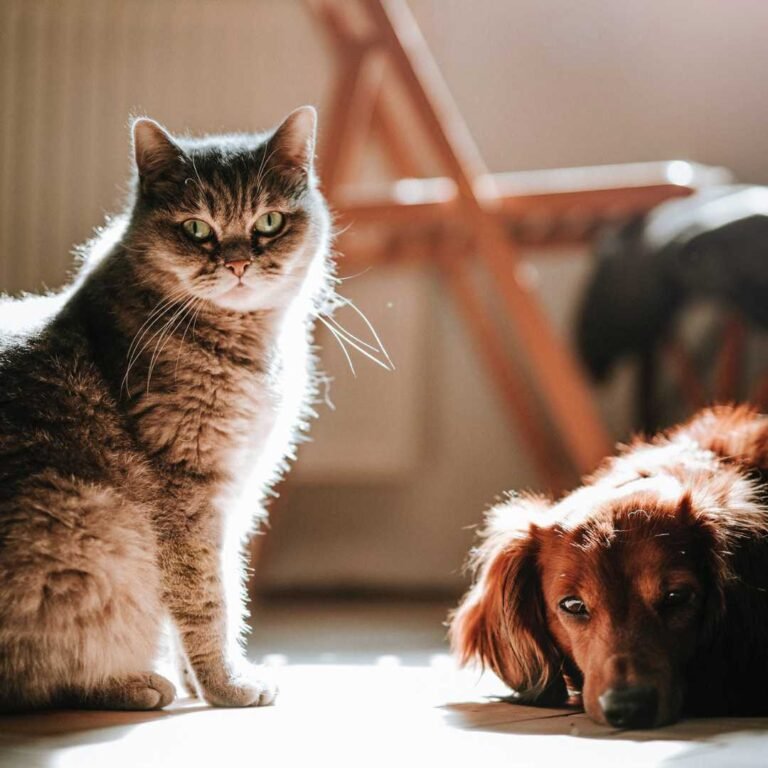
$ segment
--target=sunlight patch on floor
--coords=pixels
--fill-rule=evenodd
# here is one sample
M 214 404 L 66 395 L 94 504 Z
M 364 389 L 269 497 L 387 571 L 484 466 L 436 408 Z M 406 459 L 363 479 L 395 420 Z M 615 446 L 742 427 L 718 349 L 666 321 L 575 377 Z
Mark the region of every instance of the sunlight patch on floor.
M 0 766 L 34 765 L 57 768 L 199 766 L 208 768 L 261 761 L 292 766 L 416 766 L 425 765 L 458 766 L 509 763 L 519 766 L 574 764 L 595 767 L 685 765 L 763 765 L 767 746 L 766 721 L 694 721 L 654 732 L 621 732 L 595 725 L 579 712 L 517 706 L 487 698 L 504 690 L 496 679 L 457 669 L 445 655 L 438 655 L 428 666 L 405 666 L 390 656 L 368 665 L 293 665 L 282 660 L 273 671 L 279 675 L 281 693 L 275 706 L 259 709 L 224 710 L 210 708 L 193 699 L 181 700 L 163 713 L 54 713 L 4 719 L 0 727 Z
M 595 725 L 580 711 L 526 707 L 498 700 L 508 691 L 493 675 L 458 669 L 446 649 L 443 605 L 291 604 L 257 606 L 249 655 L 279 681 L 280 693 L 275 706 L 258 709 L 215 710 L 194 699 L 179 700 L 166 711 L 150 713 L 104 712 L 52 712 L 0 718 L 0 768 L 174 768 L 220 768 L 243 765 L 304 766 L 341 768 L 367 766 L 421 766 L 458 767 L 493 765 L 536 766 L 587 765 L 591 768 L 628 768 L 632 766 L 763 767 L 768 749 L 768 719 L 692 720 L 654 731 L 626 732 Z

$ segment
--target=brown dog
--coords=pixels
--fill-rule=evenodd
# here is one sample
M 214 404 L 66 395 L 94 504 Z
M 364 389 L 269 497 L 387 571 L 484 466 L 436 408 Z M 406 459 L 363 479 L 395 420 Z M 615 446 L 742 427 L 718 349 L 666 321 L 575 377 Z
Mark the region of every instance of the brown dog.
M 578 692 L 591 719 L 618 727 L 653 727 L 673 722 L 682 714 L 768 714 L 768 419 L 745 407 L 719 407 L 701 413 L 688 423 L 648 442 L 636 441 L 610 460 L 581 487 L 555 504 L 542 497 L 511 498 L 490 511 L 483 542 L 473 555 L 478 578 L 451 620 L 451 642 L 463 663 L 476 658 L 493 669 L 525 703 L 562 704 Z

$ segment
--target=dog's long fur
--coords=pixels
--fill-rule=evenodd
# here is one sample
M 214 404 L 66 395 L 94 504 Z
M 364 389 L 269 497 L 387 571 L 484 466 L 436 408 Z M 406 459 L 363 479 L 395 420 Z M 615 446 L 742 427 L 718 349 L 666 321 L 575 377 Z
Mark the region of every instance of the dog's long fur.
M 747 407 L 720 406 L 702 412 L 689 422 L 649 441 L 638 439 L 609 460 L 578 489 L 556 503 L 538 496 L 511 497 L 490 511 L 481 544 L 473 553 L 476 581 L 451 619 L 451 643 L 462 662 L 478 660 L 498 674 L 525 703 L 562 704 L 574 690 L 580 692 L 587 712 L 597 721 L 606 721 L 600 698 L 606 691 L 640 684 L 655 691 L 659 705 L 650 726 L 671 722 L 682 714 L 768 714 L 768 511 L 766 507 L 768 468 L 768 419 Z M 576 594 L 589 608 L 588 615 L 576 617 L 563 611 L 561 600 Z

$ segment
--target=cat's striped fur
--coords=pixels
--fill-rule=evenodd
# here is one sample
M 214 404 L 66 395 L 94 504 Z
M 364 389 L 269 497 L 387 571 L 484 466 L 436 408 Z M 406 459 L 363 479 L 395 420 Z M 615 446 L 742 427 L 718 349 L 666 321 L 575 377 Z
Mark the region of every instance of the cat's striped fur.
M 216 706 L 249 706 L 271 702 L 275 691 L 246 660 L 240 646 L 244 619 L 242 546 L 262 512 L 265 495 L 283 470 L 307 417 L 313 389 L 311 335 L 314 318 L 330 297 L 329 216 L 312 171 L 315 111 L 302 107 L 269 134 L 216 136 L 202 139 L 172 138 L 154 122 L 142 118 L 133 124 L 137 172 L 127 210 L 86 248 L 84 264 L 71 286 L 56 296 L 0 302 L 0 708 L 5 710 L 52 705 L 134 708 L 159 708 L 173 700 L 174 688 L 155 668 L 164 625 L 172 627 L 199 694 Z M 281 211 L 287 223 L 275 237 L 262 237 L 253 224 L 264 211 Z M 200 244 L 187 237 L 181 223 L 192 217 L 209 223 L 215 238 Z

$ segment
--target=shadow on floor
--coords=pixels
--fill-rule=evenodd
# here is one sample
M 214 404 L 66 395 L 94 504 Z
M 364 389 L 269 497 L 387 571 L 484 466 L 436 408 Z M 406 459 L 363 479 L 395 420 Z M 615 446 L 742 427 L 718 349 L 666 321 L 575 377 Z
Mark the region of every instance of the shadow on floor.
M 759 734 L 764 738 L 768 736 L 768 718 L 743 717 L 687 719 L 669 726 L 654 729 L 633 731 L 616 729 L 593 723 L 581 709 L 554 709 L 528 706 L 495 700 L 486 702 L 463 702 L 447 704 L 441 708 L 448 726 L 460 729 L 468 729 L 500 733 L 576 736 L 597 739 L 618 739 L 638 742 L 657 741 L 686 741 L 705 742 L 743 734 Z
M 144 723 L 161 721 L 209 709 L 208 705 L 192 698 L 180 700 L 178 705 L 171 709 L 147 712 L 138 712 L 83 710 L 51 710 L 0 716 L 0 768 L 49 768 L 57 751 L 74 745 L 83 746 L 115 742 L 124 738 L 133 728 Z

